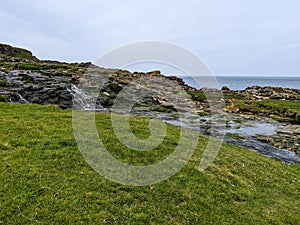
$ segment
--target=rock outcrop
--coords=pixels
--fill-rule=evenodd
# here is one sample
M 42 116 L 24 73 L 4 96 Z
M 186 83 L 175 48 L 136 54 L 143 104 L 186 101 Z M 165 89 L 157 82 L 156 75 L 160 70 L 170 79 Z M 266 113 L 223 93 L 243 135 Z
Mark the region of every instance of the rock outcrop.
M 289 100 L 293 101 L 296 100 L 300 100 L 300 90 L 296 89 L 277 87 L 273 87 L 269 86 L 265 87 L 261 87 L 256 85 L 255 86 L 249 87 L 244 90 L 231 90 L 227 87 L 226 86 L 222 88 L 222 93 L 225 94 L 240 96 L 250 100 L 265 100 L 270 99 L 285 100 Z
M 12 47 L 12 46 L 5 44 L 1 44 L 0 42 L 0 55 L 3 55 L 11 57 L 16 57 L 33 61 L 40 61 L 34 56 L 33 55 L 31 51 L 21 48 Z
M 247 100 L 244 105 L 238 105 L 233 101 L 229 100 L 230 96 L 237 96 L 250 101 L 258 101 L 268 99 L 272 99 L 292 101 L 300 101 L 300 90 L 277 87 L 263 87 L 255 86 L 247 88 L 244 90 L 231 90 L 227 87 L 224 87 L 220 90 L 204 87 L 198 90 L 186 84 L 183 79 L 175 76 L 164 76 L 159 70 L 151 71 L 146 73 L 123 70 L 106 69 L 98 67 L 89 62 L 85 63 L 67 63 L 55 61 L 43 60 L 38 60 L 30 51 L 23 49 L 15 48 L 8 45 L 0 44 L 0 101 L 20 103 L 55 104 L 63 108 L 70 108 L 74 105 L 72 99 L 78 98 L 81 103 L 86 104 L 90 106 L 95 105 L 100 108 L 110 108 L 113 104 L 119 93 L 122 89 L 134 83 L 135 87 L 135 94 L 143 94 L 142 90 L 152 91 L 153 93 L 136 102 L 134 107 L 146 111 L 152 111 L 167 112 L 181 110 L 192 112 L 201 115 L 208 115 L 214 112 L 222 113 L 223 111 L 244 114 L 250 114 L 268 117 L 275 117 L 281 114 L 290 120 L 299 122 L 300 117 L 299 113 L 285 109 L 281 109 L 273 115 L 272 109 L 256 109 L 251 106 L 247 106 Z M 184 93 L 188 93 L 193 103 L 189 107 L 185 106 L 185 101 L 181 99 Z M 90 90 L 96 90 L 97 94 L 96 102 L 90 97 L 88 97 Z M 155 88 L 149 84 L 137 81 L 147 79 Z M 176 102 L 180 105 L 176 107 L 170 101 Z M 170 99 L 166 99 L 163 95 L 168 95 Z M 80 95 L 87 99 L 80 99 Z M 223 99 L 222 93 L 227 97 Z M 80 86 L 75 87 L 78 83 Z
M 62 108 L 72 108 L 72 97 L 68 89 L 73 81 L 71 77 L 49 76 L 43 75 L 39 73 L 26 71 L 11 71 L 8 73 L 0 72 L 0 96 L 2 96 L 2 101 L 25 104 L 25 103 L 46 104 L 55 104 Z

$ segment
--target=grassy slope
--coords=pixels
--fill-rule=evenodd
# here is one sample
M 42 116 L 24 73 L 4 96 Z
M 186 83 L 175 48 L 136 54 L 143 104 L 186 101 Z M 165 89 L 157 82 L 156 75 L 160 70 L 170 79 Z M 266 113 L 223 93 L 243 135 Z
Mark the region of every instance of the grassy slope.
M 33 224 L 38 222 L 42 224 L 140 224 L 144 223 L 161 224 L 293 224 L 299 224 L 300 165 L 286 165 L 274 159 L 267 158 L 242 148 L 224 143 L 222 149 L 213 165 L 201 173 L 197 170 L 207 138 L 200 135 L 199 146 L 189 163 L 173 177 L 165 181 L 151 186 L 139 187 L 130 187 L 117 184 L 102 177 L 91 169 L 82 157 L 74 139 L 71 122 L 72 114 L 70 110 L 63 111 L 55 107 L 49 106 L 25 105 L 12 105 L 0 103 L 0 152 L 1 156 L 0 167 L 0 224 Z M 109 115 L 103 114 L 97 116 L 98 129 L 107 144 L 113 146 L 117 143 L 110 129 Z M 147 131 L 143 131 L 148 120 L 144 118 L 133 118 L 132 126 L 138 134 L 147 136 Z M 166 148 L 168 153 L 172 147 L 171 143 L 176 143 L 176 134 L 181 130 L 177 127 L 169 126 L 169 133 Z M 144 163 L 156 161 L 156 157 L 163 157 L 163 154 L 138 155 L 144 158 Z M 118 158 L 126 162 L 126 149 L 120 147 L 121 151 L 111 149 Z M 142 162 L 138 158 L 131 163 L 137 163 Z

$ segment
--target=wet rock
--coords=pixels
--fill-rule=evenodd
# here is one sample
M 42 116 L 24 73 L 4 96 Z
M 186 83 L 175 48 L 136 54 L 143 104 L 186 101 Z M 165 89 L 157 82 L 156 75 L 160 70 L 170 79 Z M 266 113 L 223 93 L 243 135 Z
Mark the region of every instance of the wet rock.
M 256 136 L 257 140 L 268 143 L 272 141 L 272 138 L 268 136 L 264 135 L 258 135 Z
M 294 152 L 298 155 L 300 156 L 300 147 L 299 143 L 300 137 L 300 125 L 292 124 L 285 124 L 278 127 L 275 134 L 273 135 L 256 135 L 256 139 L 263 142 L 268 143 L 274 146 L 275 147 L 282 149 L 286 149 Z
M 9 73 L 1 73 L 1 79 L 5 79 L 7 83 L 6 87 L 2 86 L 0 89 L 3 94 L 10 102 L 15 103 L 19 103 L 24 104 L 28 103 L 45 104 L 55 104 L 60 106 L 63 108 L 72 108 L 72 97 L 70 93 L 67 89 L 72 82 L 71 78 L 53 76 L 53 77 L 46 76 L 36 73 L 29 72 L 23 71 L 13 71 Z

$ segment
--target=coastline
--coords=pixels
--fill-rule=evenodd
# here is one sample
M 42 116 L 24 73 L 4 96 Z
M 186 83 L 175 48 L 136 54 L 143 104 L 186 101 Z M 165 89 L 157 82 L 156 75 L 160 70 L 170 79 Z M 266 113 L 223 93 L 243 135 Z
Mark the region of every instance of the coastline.
M 209 127 L 203 130 L 204 133 L 211 133 L 210 120 L 205 121 L 205 117 L 221 116 L 225 114 L 239 119 L 227 119 L 224 127 L 235 128 L 234 132 L 228 133 L 225 139 L 229 142 L 238 142 L 243 147 L 243 140 L 248 139 L 257 143 L 256 147 L 262 142 L 268 148 L 284 149 L 300 154 L 300 146 L 293 144 L 300 138 L 300 111 L 299 107 L 300 99 L 300 90 L 289 88 L 252 86 L 242 90 L 232 90 L 225 86 L 220 89 L 208 88 L 197 89 L 189 85 L 181 78 L 174 76 L 165 76 L 159 71 L 152 71 L 147 73 L 137 72 L 130 72 L 126 70 L 108 69 L 97 67 L 90 63 L 63 63 L 55 61 L 39 61 L 35 58 L 21 58 L 2 54 L 0 58 L 0 101 L 9 103 L 26 104 L 54 104 L 63 109 L 74 109 L 104 111 L 109 111 L 120 92 L 124 88 L 133 85 L 136 96 L 141 89 L 153 92 L 133 106 L 131 113 L 138 115 L 170 115 L 177 112 L 188 112 L 200 117 L 204 122 L 197 127 Z M 274 125 L 278 122 L 284 126 L 278 126 L 270 136 L 263 133 L 257 133 L 246 138 L 247 134 L 240 133 L 241 127 L 256 126 L 260 121 L 266 121 Z M 187 101 L 180 95 L 175 93 L 186 92 L 191 101 Z M 99 82 L 99 77 L 101 81 L 101 89 L 94 88 L 93 81 Z M 91 89 L 100 94 L 94 102 Z M 148 78 L 148 83 L 134 83 Z M 169 93 L 169 102 L 165 97 L 165 93 Z M 237 126 L 235 121 L 245 121 Z M 248 121 L 258 121 L 248 126 Z M 224 121 L 219 121 L 219 125 L 223 125 Z M 127 97 L 128 102 L 132 97 Z M 172 104 L 173 100 L 177 104 Z M 286 128 L 286 132 L 281 131 Z M 148 87 L 150 82 L 152 86 Z
M 243 90 L 249 87 L 257 85 L 262 87 L 271 86 L 275 86 L 285 88 L 300 89 L 300 75 L 233 75 L 214 75 L 214 78 L 218 81 L 219 85 L 219 89 L 224 86 L 226 86 L 232 90 Z M 205 81 L 205 77 L 195 76 L 190 77 L 184 76 L 178 76 L 181 78 L 189 85 L 195 87 L 199 87 L 198 82 L 201 86 L 201 80 L 204 79 Z
M 146 73 L 133 73 L 96 67 L 89 63 L 76 63 L 70 64 L 51 61 L 36 61 L 22 57 L 13 57 L 0 55 L 0 128 L 1 182 L 0 220 L 3 224 L 26 224 L 35 222 L 49 224 L 71 224 L 84 223 L 93 224 L 114 223 L 121 224 L 125 223 L 140 224 L 150 223 L 159 224 L 175 223 L 180 224 L 212 224 L 237 223 L 241 224 L 264 223 L 297 224 L 299 215 L 297 210 L 299 194 L 299 166 L 296 145 L 300 136 L 300 125 L 289 122 L 278 122 L 272 119 L 268 113 L 285 107 L 292 111 L 299 109 L 299 102 L 270 99 L 251 100 L 241 96 L 222 94 L 220 90 L 208 89 L 200 91 L 187 85 L 177 77 L 165 78 L 157 71 Z M 95 116 L 95 126 L 98 136 L 115 159 L 127 165 L 147 166 L 162 162 L 176 151 L 182 131 L 197 135 L 197 145 L 193 155 L 180 171 L 165 181 L 145 186 L 128 186 L 116 183 L 101 174 L 89 164 L 80 150 L 73 130 L 74 100 L 79 109 L 84 110 L 83 114 Z M 152 91 L 148 85 L 135 82 L 144 76 L 157 82 L 152 82 L 156 90 L 156 97 L 149 92 L 149 97 L 137 102 L 130 112 L 130 129 L 137 138 L 147 138 L 152 130 L 149 126 L 152 118 L 158 118 L 159 123 L 168 128 L 163 141 L 157 148 L 149 151 L 136 151 L 122 144 L 116 136 L 112 123 L 112 115 L 123 119 L 129 116 L 111 114 L 111 107 L 122 89 L 135 83 L 132 94 L 143 94 L 143 90 Z M 207 153 L 207 145 L 210 141 L 214 144 L 222 144 L 220 150 L 208 168 L 203 171 L 199 166 Z M 176 88 L 172 89 L 169 83 L 173 83 L 179 88 L 178 97 L 169 99 L 178 103 L 177 107 L 163 96 L 176 92 Z M 254 106 L 260 110 L 269 109 L 260 112 L 261 116 L 255 111 L 234 113 L 237 108 L 248 107 L 251 111 Z M 182 93 L 187 93 L 193 103 L 182 102 Z M 119 178 L 132 181 L 125 171 L 121 171 Z M 82 130 L 86 129 L 86 121 L 82 120 Z M 257 132 L 265 132 L 266 136 L 256 136 Z M 116 167 L 111 165 L 108 170 L 114 172 Z M 96 141 L 88 132 L 85 136 Z M 99 81 L 103 82 L 99 89 L 96 88 Z M 122 134 L 127 135 L 129 131 L 125 130 Z M 88 148 L 93 148 L 93 142 Z M 125 100 L 132 100 L 130 96 Z M 179 113 L 185 114 L 181 118 Z M 184 145 L 183 150 L 189 147 Z M 183 160 L 179 158 L 174 162 Z

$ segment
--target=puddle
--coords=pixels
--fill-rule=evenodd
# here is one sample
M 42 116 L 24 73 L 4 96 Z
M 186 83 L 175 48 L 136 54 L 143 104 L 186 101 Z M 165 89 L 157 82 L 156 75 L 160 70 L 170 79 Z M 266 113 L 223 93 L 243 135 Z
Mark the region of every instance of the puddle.
M 182 115 L 180 119 L 171 114 L 158 114 L 158 117 L 167 123 L 177 126 L 179 126 L 195 130 L 207 135 L 210 135 L 217 138 L 221 138 L 226 142 L 238 145 L 255 151 L 265 156 L 278 158 L 284 162 L 289 164 L 296 163 L 300 163 L 300 159 L 294 152 L 283 149 L 277 148 L 267 143 L 260 141 L 255 138 L 256 135 L 263 135 L 270 136 L 278 134 L 278 130 L 282 127 L 282 124 L 276 121 L 272 121 L 256 120 L 252 118 L 247 118 L 235 116 L 236 117 L 228 116 L 201 116 L 189 114 Z M 233 134 L 238 134 L 240 138 L 228 137 L 224 138 L 224 134 L 228 133 Z
M 213 116 L 209 117 L 207 116 L 203 117 L 196 115 L 191 116 L 190 114 L 186 114 L 180 119 L 172 117 L 172 115 L 160 114 L 158 117 L 166 122 L 176 126 L 182 126 L 186 128 L 190 128 L 195 130 L 212 129 L 216 132 L 222 133 L 229 133 L 240 134 L 247 137 L 253 137 L 259 134 L 268 135 L 272 135 L 276 133 L 276 129 L 278 129 L 279 125 L 277 122 L 269 122 L 258 120 L 253 120 L 247 119 L 240 117 L 223 117 Z
M 255 121 L 251 126 L 243 126 L 235 128 L 226 129 L 226 132 L 231 133 L 239 134 L 243 135 L 247 137 L 253 137 L 259 134 L 262 135 L 272 135 L 276 133 L 277 126 L 273 124 L 259 121 Z

